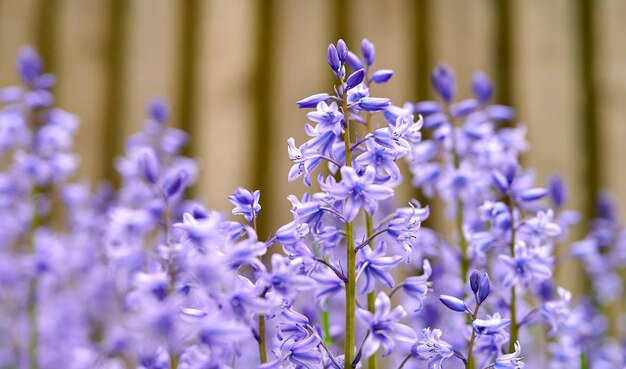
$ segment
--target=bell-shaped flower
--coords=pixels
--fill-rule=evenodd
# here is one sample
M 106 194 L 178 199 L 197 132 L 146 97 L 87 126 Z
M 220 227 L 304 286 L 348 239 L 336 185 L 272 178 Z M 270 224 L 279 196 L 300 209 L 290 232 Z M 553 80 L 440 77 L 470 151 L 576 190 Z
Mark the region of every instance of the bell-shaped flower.
M 393 190 L 388 187 L 374 183 L 376 174 L 374 168 L 370 166 L 366 168 L 361 176 L 351 167 L 341 167 L 342 181 L 333 186 L 324 185 L 322 189 L 331 196 L 339 200 L 345 200 L 343 212 L 344 218 L 349 222 L 353 221 L 361 208 L 364 208 L 368 214 L 373 215 L 378 207 L 378 201 L 386 199 L 393 196 Z
M 370 331 L 362 346 L 362 354 L 365 359 L 375 354 L 378 349 L 382 347 L 384 351 L 383 355 L 389 355 L 395 346 L 395 340 L 402 342 L 413 342 L 416 338 L 416 333 L 408 326 L 398 322 L 407 315 L 402 306 L 398 306 L 392 310 L 390 298 L 384 292 L 380 292 L 377 296 L 375 302 L 375 312 L 373 313 L 363 309 L 358 309 L 357 314 Z
M 261 208 L 260 203 L 259 205 L 260 191 L 258 190 L 254 191 L 253 193 L 246 189 L 238 187 L 232 195 L 228 197 L 229 201 L 236 207 L 232 211 L 232 215 L 243 215 L 248 222 L 252 222 L 255 217 L 256 219 Z
M 524 359 L 520 356 L 521 352 L 521 348 L 519 342 L 515 342 L 515 351 L 512 353 L 502 355 L 498 357 L 493 365 L 493 369 L 520 369 L 524 368 L 525 364 L 521 361 Z
M 429 369 L 442 369 L 445 361 L 454 355 L 454 350 L 453 346 L 446 342 L 441 340 L 442 332 L 440 329 L 435 329 L 425 328 L 422 332 L 423 338 L 414 344 L 411 349 L 412 356 L 427 360 Z
M 533 281 L 540 282 L 551 277 L 552 273 L 551 265 L 553 264 L 553 258 L 543 255 L 541 248 L 529 248 L 523 241 L 518 240 L 515 249 L 515 256 L 503 255 L 499 255 L 499 260 L 507 266 L 507 272 L 503 280 L 504 285 L 508 287 L 521 283 L 526 286 Z
M 340 112 L 336 102 L 329 104 L 321 100 L 317 105 L 316 110 L 311 112 L 307 113 L 307 118 L 317 123 L 317 131 L 319 132 L 332 131 L 336 136 L 340 136 L 343 132 L 343 128 L 342 124 L 343 118 L 343 114 Z
M 368 247 L 363 247 L 360 251 L 361 260 L 357 266 L 357 278 L 362 275 L 364 277 L 364 281 L 362 289 L 362 293 L 365 294 L 372 292 L 375 287 L 375 281 L 379 281 L 389 288 L 394 287 L 394 282 L 392 274 L 387 269 L 396 267 L 402 260 L 402 256 L 386 256 L 387 247 L 386 246 L 386 242 L 381 241 L 373 251 Z
M 266 273 L 260 277 L 269 288 L 280 296 L 287 297 L 298 291 L 308 290 L 314 287 L 315 283 L 309 276 L 303 274 L 301 269 L 303 260 L 300 258 L 289 259 L 277 254 L 273 254 L 271 261 L 272 268 L 271 273 Z
M 311 184 L 311 174 L 321 162 L 321 156 L 317 150 L 309 149 L 307 143 L 303 144 L 299 149 L 295 145 L 295 140 L 292 138 L 288 138 L 288 154 L 290 159 L 294 164 L 289 171 L 288 178 L 289 182 L 291 182 L 303 175 L 305 185 L 310 186 Z
M 432 269 L 430 263 L 428 259 L 423 259 L 423 274 L 418 276 L 412 276 L 405 279 L 401 286 L 403 291 L 409 296 L 415 300 L 419 303 L 418 310 L 422 308 L 424 299 L 428 293 L 431 288 L 432 284 L 429 280 L 432 274 Z
M 473 328 L 476 333 L 480 335 L 487 335 L 502 334 L 502 330 L 510 324 L 510 319 L 502 319 L 499 313 L 496 313 L 486 319 L 475 319 L 472 323 Z

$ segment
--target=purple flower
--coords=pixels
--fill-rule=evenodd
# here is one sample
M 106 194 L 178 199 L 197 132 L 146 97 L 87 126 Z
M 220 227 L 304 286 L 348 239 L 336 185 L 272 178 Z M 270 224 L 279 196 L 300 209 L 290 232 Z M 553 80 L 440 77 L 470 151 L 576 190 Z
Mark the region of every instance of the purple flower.
M 480 335 L 486 335 L 503 334 L 503 329 L 510 324 L 511 319 L 502 319 L 499 313 L 496 313 L 489 317 L 485 320 L 481 319 L 475 319 L 472 323 L 473 328 L 476 333 Z
M 432 275 L 432 268 L 428 259 L 424 259 L 423 264 L 423 274 L 418 276 L 412 276 L 405 279 L 401 286 L 404 292 L 408 295 L 414 299 L 418 301 L 420 310 L 423 305 L 423 301 L 426 296 L 431 288 L 432 282 L 429 281 Z
M 376 53 L 374 44 L 367 39 L 363 39 L 361 45 L 361 52 L 366 64 L 368 67 L 372 65 L 375 59 Z
M 446 295 L 440 295 L 439 299 L 445 306 L 454 311 L 459 312 L 466 312 L 471 313 L 465 303 L 460 299 L 452 296 Z
M 392 77 L 394 73 L 393 70 L 385 69 L 380 69 L 382 70 L 377 70 L 372 74 L 371 79 L 370 77 L 371 82 L 381 84 L 388 82 Z
M 338 55 L 337 48 L 332 43 L 328 46 L 327 53 L 327 60 L 330 67 L 332 71 L 336 74 L 338 73 L 339 69 L 341 66 L 341 62 Z
M 253 222 L 254 219 L 257 218 L 258 214 L 261 209 L 259 202 L 260 196 L 260 192 L 261 191 L 257 190 L 252 193 L 246 189 L 238 187 L 232 195 L 228 197 L 229 201 L 236 207 L 232 211 L 232 215 L 243 215 L 245 219 L 249 222 Z
M 349 90 L 355 87 L 360 84 L 363 80 L 365 76 L 365 70 L 363 69 L 359 69 L 353 73 L 347 78 L 346 83 L 346 89 Z
M 382 346 L 384 351 L 384 356 L 389 355 L 395 346 L 394 340 L 405 342 L 413 342 L 416 338 L 415 332 L 411 328 L 398 322 L 405 317 L 406 313 L 402 306 L 398 306 L 392 310 L 390 298 L 383 292 L 379 292 L 376 298 L 374 314 L 364 309 L 358 309 L 357 313 L 361 320 L 365 323 L 368 328 L 370 333 L 363 344 L 362 351 L 363 357 L 367 358 L 375 354 L 378 349 Z
M 323 132 L 328 130 L 332 131 L 335 135 L 340 136 L 343 132 L 342 122 L 343 118 L 343 114 L 339 110 L 336 102 L 332 102 L 330 105 L 323 101 L 321 101 L 317 104 L 316 111 L 307 113 L 307 118 L 314 122 L 318 123 L 317 130 L 319 132 Z
M 297 291 L 302 291 L 312 289 L 315 285 L 314 281 L 309 276 L 301 274 L 302 258 L 295 258 L 291 260 L 277 254 L 272 255 L 271 264 L 272 268 L 271 273 L 262 276 L 266 285 L 279 295 L 284 297 L 288 297 Z
M 401 262 L 402 258 L 401 256 L 386 256 L 386 243 L 382 240 L 373 251 L 369 247 L 365 247 L 360 250 L 361 260 L 357 267 L 358 275 L 363 275 L 365 279 L 361 293 L 366 294 L 372 292 L 375 286 L 374 280 L 378 280 L 391 289 L 394 285 L 394 281 L 390 272 L 385 269 L 387 269 L 395 267 Z
M 362 97 L 358 102 L 358 107 L 363 110 L 368 111 L 379 111 L 383 110 L 388 107 L 391 103 L 390 99 L 386 98 Z
M 551 266 L 553 261 L 552 258 L 546 255 L 545 249 L 541 248 L 530 248 L 522 241 L 518 241 L 515 247 L 515 258 L 508 255 L 500 255 L 499 260 L 504 263 L 508 271 L 504 277 L 503 283 L 508 287 L 521 283 L 526 286 L 533 281 L 540 282 L 551 277 L 552 273 Z
M 520 369 L 524 368 L 525 364 L 521 360 L 524 358 L 520 357 L 521 351 L 519 342 L 515 342 L 515 353 L 505 354 L 498 357 L 493 365 L 493 369 Z
M 431 81 L 434 88 L 437 93 L 444 101 L 448 103 L 452 101 L 455 95 L 456 91 L 456 84 L 455 80 L 454 73 L 447 65 L 443 64 L 439 64 L 432 72 Z
M 312 95 L 297 102 L 299 108 L 313 108 L 317 107 L 318 103 L 321 102 L 326 102 L 330 99 L 330 95 L 327 93 L 322 93 L 318 94 Z
M 386 199 L 393 196 L 393 190 L 383 185 L 375 184 L 375 169 L 371 166 L 366 168 L 362 175 L 357 174 L 354 168 L 350 167 L 342 167 L 341 170 L 342 181 L 333 186 L 324 185 L 323 190 L 333 197 L 339 200 L 345 200 L 343 212 L 345 220 L 349 222 L 354 220 L 360 209 L 364 208 L 370 215 L 374 214 L 378 207 L 378 201 Z
M 472 78 L 472 88 L 473 92 L 477 99 L 481 104 L 486 104 L 491 99 L 493 92 L 493 86 L 491 81 L 485 73 L 481 72 L 475 72 Z
M 304 184 L 310 187 L 311 183 L 310 175 L 319 165 L 322 159 L 320 154 L 317 150 L 308 148 L 308 143 L 303 144 L 299 149 L 295 145 L 295 140 L 292 138 L 288 138 L 288 153 L 290 160 L 294 163 L 289 172 L 288 179 L 290 183 L 304 174 Z M 327 132 L 332 135 L 332 130 Z
M 431 330 L 430 328 L 425 328 L 422 332 L 423 338 L 412 346 L 411 351 L 412 356 L 427 360 L 429 369 L 443 369 L 443 364 L 446 360 L 454 355 L 454 347 L 441 339 L 442 331 L 438 329 Z

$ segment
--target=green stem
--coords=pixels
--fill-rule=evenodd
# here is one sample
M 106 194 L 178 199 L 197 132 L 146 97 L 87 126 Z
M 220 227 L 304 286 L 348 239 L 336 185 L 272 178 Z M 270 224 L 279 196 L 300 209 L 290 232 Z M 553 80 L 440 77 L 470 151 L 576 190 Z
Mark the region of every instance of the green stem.
M 176 355 L 171 355 L 170 358 L 170 368 L 173 369 L 177 369 L 178 367 L 179 357 Z
M 345 293 L 346 294 L 345 319 L 345 330 L 344 355 L 345 368 L 352 368 L 352 362 L 354 358 L 355 326 L 355 305 L 356 285 L 356 253 L 354 249 L 354 231 L 352 222 L 346 222 L 346 235 L 347 279 Z M 352 155 L 350 145 L 350 136 L 349 113 L 347 102 L 347 92 L 342 79 L 342 84 L 344 88 L 342 105 L 345 122 L 346 123 L 344 135 L 346 166 L 352 166 Z
M 456 221 L 457 231 L 459 235 L 459 241 L 461 253 L 461 277 L 464 282 L 467 277 L 469 269 L 468 243 L 464 233 L 463 227 L 464 223 L 463 204 L 462 200 L 458 197 L 457 202 L 456 217 Z
M 374 233 L 373 221 L 373 217 L 366 213 L 366 219 L 367 237 L 371 238 Z M 375 291 L 371 291 L 367 296 L 368 305 L 368 309 L 373 315 L 375 312 Z M 368 369 L 378 369 L 377 360 L 377 355 L 375 354 L 368 358 Z M 375 246 L 373 241 L 370 241 L 369 245 L 373 250 Z
M 265 338 L 265 317 L 262 313 L 258 318 L 259 328 L 259 337 L 258 344 L 260 359 L 261 363 L 266 363 L 267 361 L 266 345 Z
M 330 331 L 330 323 L 328 307 L 329 307 L 328 302 L 326 304 L 326 310 L 322 311 L 322 328 L 324 336 L 324 341 L 326 345 L 330 347 L 332 344 L 332 339 Z
M 409 354 L 401 363 L 399 367 L 398 368 L 398 369 L 402 369 L 412 356 Z
M 467 360 L 465 364 L 465 368 L 467 369 L 471 369 L 475 368 L 475 363 L 472 356 L 474 343 L 476 338 L 476 333 L 474 329 L 472 329 L 472 333 L 470 341 L 468 347 Z M 472 318 L 472 322 L 477 319 L 479 309 L 481 304 L 477 304 L 477 305 L 473 314 Z
M 515 343 L 518 339 L 519 332 L 519 326 L 517 321 L 516 294 L 516 289 L 514 284 L 511 289 L 510 317 L 511 321 L 511 328 L 510 337 L 509 352 L 513 352 L 515 349 Z M 515 249 L 516 237 L 514 217 L 514 203 L 510 196 L 507 199 L 510 211 L 511 223 L 511 241 L 509 246 L 510 248 L 511 257 L 515 259 Z

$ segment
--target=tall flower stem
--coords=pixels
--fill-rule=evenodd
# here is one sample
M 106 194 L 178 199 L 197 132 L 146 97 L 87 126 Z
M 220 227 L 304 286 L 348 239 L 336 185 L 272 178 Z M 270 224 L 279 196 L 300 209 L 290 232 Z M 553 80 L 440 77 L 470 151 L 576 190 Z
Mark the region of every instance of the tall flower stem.
M 467 360 L 465 364 L 465 368 L 468 369 L 474 369 L 475 367 L 475 363 L 472 356 L 473 352 L 473 348 L 476 337 L 476 333 L 472 326 L 472 332 L 470 340 L 468 346 Z M 480 304 L 477 304 L 477 305 L 474 312 L 472 317 L 472 321 L 476 320 L 480 306 Z
M 367 236 L 370 240 L 369 245 L 371 249 L 374 249 L 375 247 L 373 240 L 374 231 L 373 220 L 373 216 L 365 213 L 366 221 Z M 369 311 L 373 314 L 375 313 L 375 304 L 376 294 L 374 290 L 367 295 L 367 305 Z M 368 358 L 368 369 L 378 369 L 377 360 L 377 355 L 375 354 Z M 367 133 L 372 133 L 371 114 L 368 112 L 366 112 L 365 117 Z
M 511 288 L 510 316 L 511 322 L 510 341 L 509 348 L 509 352 L 515 351 L 515 343 L 518 339 L 519 332 L 519 325 L 517 319 L 516 298 L 516 289 L 514 284 Z M 507 200 L 510 209 L 511 227 L 511 240 L 509 245 L 510 249 L 511 257 L 515 259 L 515 250 L 516 236 L 514 216 L 514 203 L 511 197 L 508 195 Z
M 346 297 L 345 316 L 345 325 L 344 360 L 346 368 L 352 368 L 352 363 L 354 356 L 355 328 L 356 286 L 356 253 L 354 249 L 354 231 L 352 222 L 346 222 L 346 235 L 347 279 L 345 293 Z M 343 98 L 342 105 L 345 123 L 344 139 L 346 166 L 352 166 L 352 156 L 350 138 L 349 111 L 347 101 L 347 92 L 345 84 L 342 78 L 343 94 Z
M 39 369 L 38 354 L 38 321 L 37 296 L 38 282 L 37 277 L 35 274 L 29 283 L 28 296 L 28 338 L 29 346 L 28 344 L 29 367 L 31 369 Z M 38 186 L 33 191 L 34 213 L 29 238 L 29 252 L 34 258 L 35 252 L 35 236 L 38 229 L 41 225 L 43 221 L 42 216 L 38 210 L 38 204 L 42 190 Z

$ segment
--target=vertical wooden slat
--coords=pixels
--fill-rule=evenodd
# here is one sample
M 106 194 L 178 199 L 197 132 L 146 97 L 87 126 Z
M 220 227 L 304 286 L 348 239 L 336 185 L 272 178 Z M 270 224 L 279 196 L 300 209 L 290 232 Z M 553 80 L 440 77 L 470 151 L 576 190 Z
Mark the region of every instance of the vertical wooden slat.
M 20 47 L 26 44 L 34 44 L 36 38 L 35 31 L 37 2 L 34 0 L 24 0 L 22 1 L 4 1 L 0 2 L 0 85 L 5 86 L 19 83 L 19 78 L 16 74 L 15 67 L 15 58 Z
M 569 208 L 579 209 L 584 202 L 581 197 L 584 193 L 583 173 L 580 163 L 585 160 L 585 153 L 580 149 L 579 139 L 577 102 L 579 98 L 579 75 L 576 62 L 575 34 L 573 29 L 576 12 L 573 2 L 566 0 L 557 0 L 549 2 L 540 2 L 519 0 L 513 3 L 513 12 L 516 16 L 514 39 L 516 63 L 513 85 L 518 117 L 517 121 L 527 125 L 530 150 L 526 157 L 526 166 L 536 170 L 538 185 L 544 185 L 548 177 L 556 172 L 562 174 L 569 187 Z M 568 263 L 559 268 L 559 282 L 566 288 L 575 290 L 578 284 L 574 264 Z M 568 253 L 564 248 L 561 253 Z
M 253 98 L 254 114 L 255 120 L 252 127 L 253 149 L 252 171 L 254 176 L 254 188 L 261 190 L 262 195 L 268 193 L 272 188 L 272 180 L 270 171 L 271 159 L 267 154 L 267 146 L 274 134 L 275 121 L 272 116 L 272 103 L 275 97 L 274 61 L 275 55 L 275 32 L 274 25 L 276 21 L 276 13 L 278 9 L 274 0 L 258 1 L 256 27 L 254 81 L 253 89 L 254 93 Z M 276 204 L 267 200 L 264 204 L 264 211 L 258 222 L 258 230 L 260 237 L 267 237 L 271 231 L 270 222 L 274 217 Z
M 493 16 L 495 23 L 495 50 L 494 55 L 496 60 L 494 73 L 495 99 L 497 103 L 508 105 L 513 105 L 512 87 L 511 82 L 514 71 L 512 53 L 514 49 L 514 38 L 511 33 L 515 27 L 514 23 L 516 19 L 513 15 L 511 7 L 513 1 L 509 0 L 494 0 L 494 9 Z
M 623 21 L 626 16 L 626 2 L 614 0 L 608 1 L 596 2 L 595 19 L 595 37 L 593 41 L 597 42 L 595 70 L 596 76 L 597 104 L 597 140 L 598 160 L 601 172 L 601 187 L 610 191 L 618 202 L 620 212 L 623 220 L 626 213 L 626 166 L 623 161 L 626 156 L 626 146 L 624 142 L 626 135 L 626 69 L 623 64 L 626 59 L 626 34 Z
M 198 81 L 197 70 L 200 61 L 199 57 L 200 33 L 200 24 L 203 4 L 201 0 L 186 0 L 180 2 L 182 8 L 180 26 L 181 30 L 180 39 L 180 48 L 178 66 L 179 81 L 176 111 L 178 112 L 177 119 L 180 123 L 180 128 L 189 133 L 191 140 L 190 144 L 186 147 L 184 153 L 190 156 L 195 155 L 199 138 L 195 136 L 194 131 L 196 118 Z
M 586 151 L 586 160 L 583 160 L 585 185 L 584 219 L 588 221 L 595 216 L 595 199 L 600 186 L 600 180 L 603 172 L 602 168 L 603 164 L 599 158 L 599 130 L 596 107 L 597 103 L 595 68 L 595 3 L 591 0 L 579 0 L 577 3 L 578 21 L 579 69 L 581 80 L 580 112 L 579 119 L 582 138 L 581 146 Z
M 176 92 L 178 67 L 176 64 L 179 60 L 180 45 L 177 38 L 178 23 L 182 18 L 177 16 L 179 8 L 176 3 L 169 0 L 137 0 L 129 2 L 129 11 L 133 19 L 128 24 L 128 40 L 127 59 L 125 78 L 126 98 L 128 102 L 124 110 L 122 120 L 124 124 L 121 131 L 123 138 L 141 129 L 146 116 L 145 106 L 154 97 L 163 97 L 171 104 L 175 103 L 174 97 Z M 175 126 L 179 125 L 179 120 L 174 116 L 171 123 Z
M 35 45 L 38 51 L 45 63 L 47 72 L 55 73 L 57 70 L 57 62 L 58 52 L 57 48 L 58 30 L 58 17 L 60 0 L 37 0 L 36 31 L 36 38 Z
M 411 97 L 412 101 L 419 101 L 429 99 L 429 92 L 430 70 L 432 63 L 430 49 L 431 45 L 429 37 L 430 19 L 429 14 L 430 6 L 430 0 L 421 0 L 415 1 L 407 0 L 407 6 L 413 4 L 413 10 L 410 14 L 414 14 L 413 22 L 409 23 L 409 27 L 407 27 L 405 39 L 412 52 L 409 56 L 411 65 L 414 65 L 411 71 L 413 75 L 411 84 L 414 90 Z
M 58 47 L 56 53 L 56 73 L 58 78 L 56 93 L 59 107 L 79 116 L 81 124 L 75 140 L 76 150 L 81 155 L 80 180 L 85 176 L 95 183 L 105 176 L 105 170 L 111 163 L 104 164 L 105 143 L 103 139 L 109 130 L 115 129 L 115 125 L 105 125 L 104 119 L 107 60 L 107 20 L 100 15 L 107 12 L 108 0 L 62 0 L 58 6 Z
M 198 186 L 198 192 L 210 208 L 229 211 L 231 206 L 226 197 L 238 186 L 251 187 L 252 180 L 251 167 L 253 160 L 251 124 L 255 119 L 251 112 L 252 85 L 255 31 L 255 1 L 249 0 L 242 1 L 214 0 L 203 4 L 201 11 L 201 19 L 199 52 L 201 62 L 198 68 L 199 89 L 198 94 L 198 119 L 194 130 L 201 167 L 201 171 Z M 268 202 L 266 193 L 262 197 L 263 206 Z
M 123 143 L 119 134 L 123 126 L 123 111 L 126 105 L 126 96 L 124 86 L 126 75 L 124 66 L 127 43 L 127 30 L 129 18 L 129 3 L 124 0 L 109 0 L 108 5 L 108 45 L 107 49 L 108 61 L 105 89 L 105 110 L 104 114 L 105 134 L 105 153 L 103 157 L 103 163 L 107 179 L 115 183 L 119 180 L 112 163 L 113 159 L 123 151 Z

